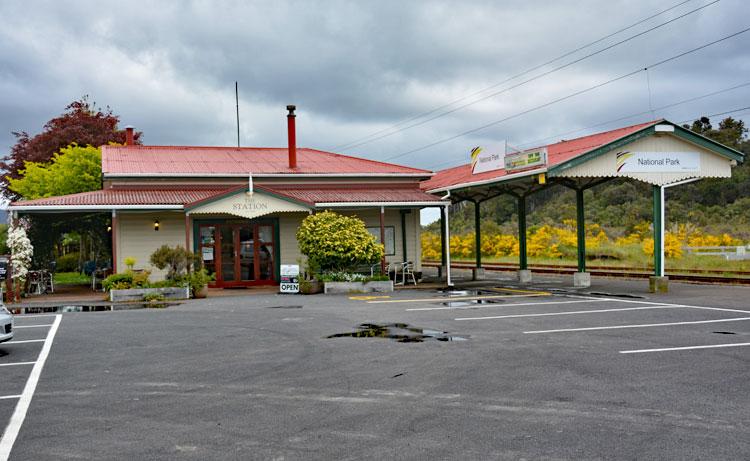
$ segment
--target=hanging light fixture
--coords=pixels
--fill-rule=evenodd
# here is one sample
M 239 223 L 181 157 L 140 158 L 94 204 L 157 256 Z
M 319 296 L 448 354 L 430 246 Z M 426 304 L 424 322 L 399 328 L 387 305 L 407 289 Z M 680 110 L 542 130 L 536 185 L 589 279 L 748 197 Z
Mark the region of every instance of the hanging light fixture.
M 154 229 L 155 231 L 159 231 L 159 228 L 160 224 L 158 219 L 154 221 Z

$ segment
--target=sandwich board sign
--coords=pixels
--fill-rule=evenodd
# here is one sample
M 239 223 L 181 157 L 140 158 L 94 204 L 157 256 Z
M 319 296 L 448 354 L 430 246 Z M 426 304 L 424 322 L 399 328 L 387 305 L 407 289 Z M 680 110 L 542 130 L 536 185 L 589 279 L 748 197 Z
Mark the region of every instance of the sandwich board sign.
M 280 267 L 280 293 L 299 293 L 299 265 L 282 265 Z

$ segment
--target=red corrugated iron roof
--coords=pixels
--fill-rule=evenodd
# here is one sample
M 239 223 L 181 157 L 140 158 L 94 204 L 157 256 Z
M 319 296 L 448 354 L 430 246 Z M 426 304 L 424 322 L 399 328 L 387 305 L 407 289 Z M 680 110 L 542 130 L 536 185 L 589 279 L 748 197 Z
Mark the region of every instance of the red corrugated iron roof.
M 306 148 L 297 148 L 297 168 L 291 170 L 288 165 L 288 150 L 284 148 L 242 148 L 220 147 L 166 146 L 102 146 L 102 169 L 104 176 L 131 176 L 152 175 L 189 176 L 244 175 L 250 173 L 255 175 L 270 174 L 353 174 L 413 175 L 428 177 L 433 173 L 425 170 Z
M 10 203 L 10 208 L 17 206 L 92 206 L 145 205 L 182 205 L 194 202 L 212 196 L 221 191 L 226 190 L 226 186 L 221 188 L 187 189 L 166 188 L 162 189 L 109 189 L 31 200 L 24 200 Z
M 660 122 L 660 120 L 635 125 L 564 141 L 540 147 L 547 147 L 548 163 L 546 167 L 550 167 L 565 162 L 618 139 Z M 471 164 L 467 164 L 439 171 L 431 178 L 421 183 L 421 188 L 426 191 L 442 189 L 457 185 L 502 178 L 508 174 L 504 169 L 475 174 L 471 174 Z
M 85 207 L 100 206 L 104 208 L 121 206 L 190 205 L 194 206 L 206 202 L 243 190 L 245 186 L 238 186 L 211 188 L 181 188 L 171 187 L 142 189 L 138 188 L 118 188 L 24 201 L 10 203 L 10 208 L 19 207 L 60 207 L 73 209 L 78 206 Z M 266 192 L 311 205 L 318 203 L 336 203 L 387 202 L 399 203 L 408 202 L 438 202 L 439 198 L 418 189 L 416 185 L 405 185 L 401 184 L 385 185 L 344 184 L 335 186 L 317 185 L 300 186 L 292 185 L 273 186 L 255 185 L 257 192 Z
M 402 185 L 398 184 L 390 185 L 359 185 L 321 185 L 317 186 L 299 185 L 273 187 L 273 189 L 297 200 L 314 203 L 345 203 L 368 202 L 437 202 L 441 200 L 434 195 L 423 192 L 414 185 Z

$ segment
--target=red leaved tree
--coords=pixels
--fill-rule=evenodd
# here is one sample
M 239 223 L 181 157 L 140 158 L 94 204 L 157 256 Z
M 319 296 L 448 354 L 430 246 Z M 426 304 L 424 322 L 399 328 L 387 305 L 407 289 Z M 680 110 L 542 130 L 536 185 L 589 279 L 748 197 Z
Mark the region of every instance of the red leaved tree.
M 16 143 L 12 148 L 10 155 L 6 156 L 0 164 L 0 168 L 6 171 L 6 176 L 17 179 L 21 176 L 19 171 L 24 169 L 24 161 L 41 162 L 49 162 L 54 153 L 74 142 L 82 146 L 91 145 L 97 147 L 113 142 L 125 144 L 125 130 L 118 129 L 119 116 L 113 114 L 108 106 L 104 111 L 88 101 L 88 96 L 83 96 L 80 100 L 76 100 L 67 106 L 64 113 L 46 123 L 42 132 L 32 137 L 26 132 L 13 132 L 17 139 Z M 3 181 L 0 188 L 3 195 L 12 200 L 18 199 L 18 195 L 8 189 L 7 181 Z M 135 144 L 140 144 L 141 132 L 136 132 L 134 136 Z

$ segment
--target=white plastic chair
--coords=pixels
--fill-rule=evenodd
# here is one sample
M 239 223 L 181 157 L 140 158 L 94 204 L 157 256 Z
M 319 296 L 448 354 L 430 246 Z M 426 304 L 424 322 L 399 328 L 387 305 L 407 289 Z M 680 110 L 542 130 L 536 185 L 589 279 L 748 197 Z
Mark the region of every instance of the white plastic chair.
M 410 277 L 414 285 L 417 285 L 417 283 L 413 269 L 414 269 L 414 265 L 412 261 L 408 261 L 401 264 L 402 268 L 402 284 L 405 285 L 408 278 Z

